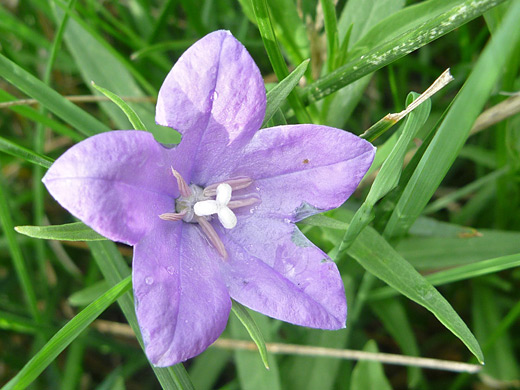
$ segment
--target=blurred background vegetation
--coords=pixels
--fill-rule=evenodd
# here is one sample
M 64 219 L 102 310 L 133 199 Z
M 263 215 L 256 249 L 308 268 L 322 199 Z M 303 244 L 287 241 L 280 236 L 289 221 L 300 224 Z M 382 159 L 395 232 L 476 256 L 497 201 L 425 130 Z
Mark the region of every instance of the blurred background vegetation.
M 251 313 L 267 342 L 362 350 L 474 363 L 482 348 L 486 365 L 477 375 L 419 368 L 411 361 L 407 367 L 318 356 L 269 355 L 270 371 L 264 368 L 257 352 L 213 347 L 184 365 L 196 389 L 495 389 L 520 388 L 520 299 L 520 196 L 519 192 L 520 144 L 520 31 L 520 2 L 516 0 L 438 0 L 416 1 L 394 0 L 130 0 L 122 1 L 3 0 L 0 6 L 0 198 L 0 329 L 0 385 L 5 384 L 23 368 L 36 378 L 31 389 L 113 389 L 192 388 L 182 367 L 153 372 L 130 329 L 132 306 L 129 293 L 107 309 L 83 333 L 78 330 L 68 348 L 55 358 L 49 351 L 37 356 L 50 360 L 39 369 L 26 364 L 64 324 L 97 298 L 110 302 L 106 290 L 128 275 L 132 249 L 104 241 L 42 240 L 15 233 L 14 226 L 60 224 L 75 221 L 45 191 L 40 181 L 47 165 L 75 143 L 102 130 L 132 128 L 123 112 L 91 86 L 91 81 L 125 98 L 161 142 L 179 142 L 179 135 L 154 125 L 154 102 L 164 77 L 184 50 L 208 32 L 227 28 L 246 46 L 260 68 L 268 90 L 308 58 L 310 62 L 297 86 L 268 124 L 313 122 L 342 128 L 359 135 L 390 112 L 403 111 L 410 91 L 421 93 L 448 67 L 456 79 L 408 118 L 374 141 L 379 151 L 373 167 L 347 206 L 301 223 L 301 230 L 335 259 L 344 278 L 349 306 L 348 329 L 335 332 L 305 329 Z M 232 315 L 224 339 L 250 339 L 242 324 Z M 448 302 L 437 296 L 435 285 Z

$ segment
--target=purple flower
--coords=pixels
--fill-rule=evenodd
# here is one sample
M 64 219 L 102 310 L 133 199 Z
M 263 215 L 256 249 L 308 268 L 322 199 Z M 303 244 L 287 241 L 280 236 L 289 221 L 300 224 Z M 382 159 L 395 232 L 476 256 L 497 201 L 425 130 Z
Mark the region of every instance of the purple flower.
M 169 366 L 199 354 L 217 339 L 226 326 L 232 298 L 247 307 L 283 321 L 314 328 L 337 329 L 345 326 L 347 309 L 343 285 L 336 265 L 301 233 L 294 223 L 318 212 L 338 207 L 352 194 L 372 162 L 375 148 L 369 143 L 343 130 L 317 125 L 290 125 L 259 130 L 264 117 L 266 101 L 264 85 L 259 70 L 246 50 L 228 31 L 217 31 L 201 39 L 183 54 L 166 78 L 158 96 L 156 122 L 182 132 L 182 142 L 171 149 L 156 142 L 151 134 L 143 131 L 115 131 L 94 136 L 74 146 L 61 156 L 48 171 L 43 180 L 52 196 L 75 216 L 107 238 L 134 246 L 133 283 L 137 317 L 150 361 L 157 366 Z

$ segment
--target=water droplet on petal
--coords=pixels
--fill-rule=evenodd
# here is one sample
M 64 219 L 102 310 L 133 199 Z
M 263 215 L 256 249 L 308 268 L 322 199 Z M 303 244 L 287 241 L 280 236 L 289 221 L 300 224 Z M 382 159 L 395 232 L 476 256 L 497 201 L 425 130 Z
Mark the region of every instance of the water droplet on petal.
M 216 91 L 213 92 L 212 100 L 215 101 L 217 100 L 218 96 L 218 92 Z
M 175 267 L 172 266 L 168 266 L 166 269 L 167 271 L 170 275 L 174 275 L 175 273 Z
M 145 283 L 148 285 L 152 285 L 154 281 L 153 277 L 148 277 L 145 279 Z

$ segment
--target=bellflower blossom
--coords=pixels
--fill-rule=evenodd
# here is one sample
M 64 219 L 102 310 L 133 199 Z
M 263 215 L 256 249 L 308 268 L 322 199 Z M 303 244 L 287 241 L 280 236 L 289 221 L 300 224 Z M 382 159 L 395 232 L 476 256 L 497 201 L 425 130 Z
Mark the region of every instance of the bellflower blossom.
M 374 146 L 358 137 L 338 129 L 316 125 L 289 125 L 259 130 L 265 115 L 266 97 L 263 81 L 258 68 L 244 47 L 228 31 L 217 31 L 201 39 L 184 53 L 169 73 L 160 90 L 156 110 L 156 123 L 178 130 L 183 139 L 176 147 L 167 147 L 155 141 L 151 133 L 140 131 L 113 131 L 88 138 L 69 149 L 50 168 L 43 180 L 51 195 L 75 216 L 107 238 L 134 246 L 133 267 L 133 287 L 137 317 L 148 358 L 156 366 L 169 366 L 199 354 L 217 339 L 226 326 L 232 299 L 258 312 L 294 324 L 321 329 L 338 329 L 345 326 L 347 309 L 344 288 L 336 265 L 297 229 L 295 222 L 318 212 L 338 207 L 351 195 L 370 166 L 374 155 Z

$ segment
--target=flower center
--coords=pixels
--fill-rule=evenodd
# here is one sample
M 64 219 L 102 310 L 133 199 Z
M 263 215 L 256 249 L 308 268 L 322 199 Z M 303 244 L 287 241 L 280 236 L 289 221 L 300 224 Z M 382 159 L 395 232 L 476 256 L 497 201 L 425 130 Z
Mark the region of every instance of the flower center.
M 215 214 L 224 228 L 228 229 L 232 229 L 236 226 L 238 221 L 236 215 L 232 210 L 240 207 L 251 206 L 258 202 L 260 198 L 253 196 L 236 199 L 232 199 L 233 191 L 239 190 L 247 187 L 253 182 L 252 179 L 246 177 L 227 180 L 227 181 L 210 185 L 203 189 L 199 186 L 194 184 L 188 185 L 179 173 L 172 167 L 172 172 L 177 181 L 180 195 L 175 201 L 175 213 L 166 213 L 159 215 L 160 219 L 171 221 L 178 221 L 182 220 L 189 223 L 198 223 L 200 227 L 211 243 L 223 258 L 227 258 L 227 253 L 223 244 L 220 238 L 210 222 Z
M 203 200 L 194 204 L 193 209 L 196 216 L 209 216 L 217 213 L 220 223 L 227 229 L 231 229 L 235 227 L 237 223 L 237 217 L 228 206 L 232 195 L 232 188 L 230 184 L 226 183 L 220 183 L 216 189 L 216 200 Z

